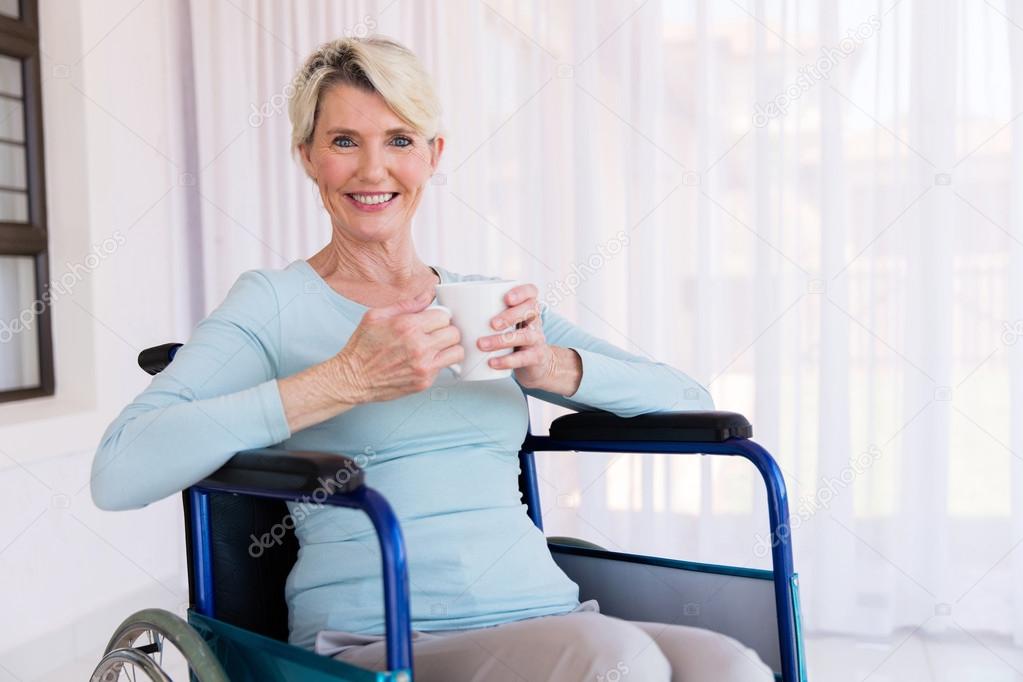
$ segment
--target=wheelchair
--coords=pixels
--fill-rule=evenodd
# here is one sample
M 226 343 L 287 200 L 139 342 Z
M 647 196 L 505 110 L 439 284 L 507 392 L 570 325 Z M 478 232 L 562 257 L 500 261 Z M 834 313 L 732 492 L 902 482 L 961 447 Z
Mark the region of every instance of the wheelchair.
M 138 672 L 164 682 L 187 679 L 201 682 L 412 682 L 413 667 L 407 562 L 400 524 L 385 497 L 364 483 L 363 471 L 353 459 L 335 453 L 292 451 L 272 448 L 238 452 L 219 470 L 183 492 L 189 595 L 187 622 L 162 609 L 146 609 L 127 618 L 113 634 L 91 682 L 137 679 Z M 793 567 L 787 497 L 783 475 L 770 453 L 752 440 L 752 427 L 743 415 L 722 411 L 652 413 L 625 419 L 606 412 L 576 412 L 553 420 L 547 437 L 528 434 L 519 451 L 521 496 L 533 523 L 543 531 L 534 452 L 547 451 L 695 454 L 745 457 L 756 467 L 766 485 L 773 570 L 718 565 L 608 551 L 596 545 L 571 538 L 548 537 L 548 545 L 555 561 L 580 588 L 580 600 L 597 599 L 602 613 L 623 619 L 692 625 L 723 633 L 753 649 L 782 682 L 807 682 L 801 626 L 798 579 Z M 298 553 L 298 541 L 280 520 L 289 517 L 285 501 L 303 501 L 333 478 L 337 483 L 321 503 L 362 510 L 373 523 L 381 550 L 387 671 L 365 669 L 288 644 L 288 617 L 284 594 L 285 581 Z M 181 344 L 172 343 L 141 351 L 138 364 L 152 376 L 165 369 Z M 173 678 L 161 661 L 172 645 L 188 670 Z

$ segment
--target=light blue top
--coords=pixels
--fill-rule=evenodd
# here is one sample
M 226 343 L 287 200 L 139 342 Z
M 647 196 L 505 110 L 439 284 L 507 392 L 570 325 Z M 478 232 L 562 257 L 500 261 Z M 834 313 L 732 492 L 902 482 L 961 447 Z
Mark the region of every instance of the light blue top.
M 368 308 L 337 293 L 302 259 L 281 270 L 248 271 L 241 275 L 221 305 L 202 321 L 171 363 L 108 427 L 97 450 L 92 473 L 92 496 L 103 509 L 135 509 L 185 489 L 220 468 L 236 451 L 282 443 L 286 449 L 337 452 L 357 457 L 366 471 L 366 482 L 389 499 L 402 523 L 409 565 L 413 627 L 422 631 L 477 627 L 572 610 L 578 605 L 578 588 L 553 562 L 542 533 L 529 520 L 518 489 L 518 451 L 529 426 L 526 394 L 577 410 L 598 409 L 626 416 L 656 411 L 714 409 L 708 391 L 680 370 L 639 357 L 591 335 L 545 307 L 541 318 L 548 344 L 576 349 L 582 359 L 583 374 L 578 391 L 569 398 L 520 387 L 514 378 L 460 383 L 450 368 L 441 371 L 431 389 L 394 400 L 360 405 L 334 418 L 292 434 L 286 421 L 276 381 L 336 355 L 344 346 Z M 371 524 L 359 511 L 292 502 L 291 511 L 301 549 L 286 586 L 292 644 L 312 649 L 317 631 L 325 629 L 380 635 L 384 628 L 379 550 Z M 437 267 L 443 283 L 496 278 L 456 274 Z

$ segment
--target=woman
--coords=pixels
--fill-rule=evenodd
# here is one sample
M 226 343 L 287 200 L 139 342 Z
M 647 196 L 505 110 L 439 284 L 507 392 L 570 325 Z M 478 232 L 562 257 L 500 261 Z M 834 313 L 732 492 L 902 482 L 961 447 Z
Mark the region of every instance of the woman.
M 376 38 L 336 40 L 311 55 L 299 74 L 290 107 L 293 146 L 333 222 L 331 242 L 316 254 L 282 269 L 244 272 L 221 305 L 199 324 L 174 361 L 106 430 L 93 464 L 92 495 L 103 509 L 138 508 L 187 487 L 216 470 L 238 450 L 271 446 L 362 455 L 368 481 L 390 500 L 402 522 L 409 562 L 417 680 L 601 680 L 627 676 L 636 680 L 771 680 L 771 673 L 749 648 L 719 634 L 680 626 L 629 622 L 602 615 L 596 602 L 578 603 L 578 588 L 554 563 L 541 532 L 528 519 L 517 488 L 517 453 L 528 426 L 525 394 L 577 409 L 603 409 L 624 416 L 665 409 L 711 409 L 708 391 L 677 369 L 633 355 L 586 333 L 537 303 L 538 288 L 527 283 L 510 290 L 493 329 L 517 325 L 515 332 L 479 339 L 481 350 L 515 349 L 490 364 L 514 370 L 512 379 L 461 383 L 448 367 L 464 358 L 459 335 L 444 312 L 430 308 L 436 284 L 486 278 L 427 265 L 417 256 L 411 235 L 411 220 L 444 150 L 437 99 L 417 57 L 394 41 Z M 384 667 L 382 593 L 377 545 L 369 521 L 351 509 L 291 507 L 302 551 L 286 585 L 291 643 L 367 667 Z

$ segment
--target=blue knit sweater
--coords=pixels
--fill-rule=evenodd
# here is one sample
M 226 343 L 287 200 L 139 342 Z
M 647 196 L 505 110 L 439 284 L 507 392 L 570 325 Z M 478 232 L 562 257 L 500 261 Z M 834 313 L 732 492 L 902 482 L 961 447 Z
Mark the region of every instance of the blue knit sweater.
M 224 464 L 236 451 L 279 444 L 286 449 L 337 452 L 355 456 L 366 470 L 366 482 L 386 496 L 401 520 L 408 556 L 414 629 L 445 630 L 483 626 L 572 610 L 578 605 L 578 588 L 553 562 L 542 533 L 529 521 L 517 486 L 518 452 L 529 424 L 525 394 L 578 410 L 595 409 L 631 416 L 652 411 L 714 409 L 708 391 L 680 370 L 636 356 L 589 334 L 547 308 L 541 317 L 548 344 L 576 349 L 582 359 L 583 373 L 578 391 L 568 398 L 522 387 L 513 379 L 461 383 L 450 369 L 442 370 L 431 389 L 394 400 L 360 405 L 336 417 L 296 433 L 289 431 L 276 381 L 329 358 L 342 349 L 368 308 L 332 290 L 305 260 L 298 260 L 281 270 L 252 270 L 241 275 L 221 305 L 199 324 L 173 361 L 106 429 L 93 464 L 92 493 L 97 505 L 108 510 L 138 508 L 189 487 Z M 371 524 L 359 511 L 292 502 L 291 515 L 301 550 L 286 585 L 291 643 L 311 649 L 317 632 L 323 628 L 375 635 L 384 632 L 379 550 Z M 443 283 L 490 278 L 478 275 L 459 275 L 437 267 Z

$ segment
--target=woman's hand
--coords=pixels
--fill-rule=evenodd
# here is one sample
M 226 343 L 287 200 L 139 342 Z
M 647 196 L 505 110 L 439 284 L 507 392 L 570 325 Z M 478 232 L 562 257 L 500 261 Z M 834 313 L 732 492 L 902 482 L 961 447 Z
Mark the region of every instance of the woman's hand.
M 359 403 L 389 400 L 430 388 L 441 369 L 464 359 L 464 351 L 460 345 L 460 334 L 445 311 L 426 308 L 434 296 L 432 287 L 414 298 L 401 301 L 390 306 L 371 309 L 366 312 L 344 348 L 335 358 L 340 375 L 338 385 L 344 389 L 338 397 L 339 401 Z
M 489 366 L 496 369 L 513 368 L 517 382 L 523 387 L 544 390 L 568 396 L 575 393 L 581 380 L 582 371 L 581 360 L 574 350 L 547 345 L 540 316 L 541 311 L 537 296 L 539 292 L 535 285 L 526 283 L 509 290 L 505 296 L 506 309 L 491 320 L 492 327 L 499 330 L 515 325 L 513 329 L 480 338 L 477 342 L 479 349 L 487 352 L 507 348 L 515 349 L 510 354 L 489 359 Z

